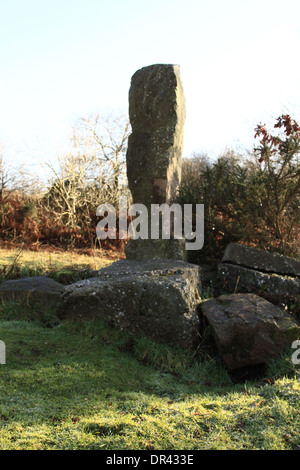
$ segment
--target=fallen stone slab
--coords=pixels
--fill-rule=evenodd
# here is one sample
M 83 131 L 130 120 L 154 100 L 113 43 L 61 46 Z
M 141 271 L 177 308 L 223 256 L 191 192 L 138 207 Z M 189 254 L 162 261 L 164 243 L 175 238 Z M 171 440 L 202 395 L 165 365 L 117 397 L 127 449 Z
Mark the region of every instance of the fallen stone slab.
M 12 301 L 16 300 L 21 301 L 33 301 L 44 307 L 56 308 L 64 289 L 63 285 L 45 276 L 37 276 L 35 277 L 29 277 L 5 281 L 0 284 L 0 301 Z
M 277 357 L 292 345 L 293 340 L 300 338 L 300 326 L 291 319 L 287 313 L 264 299 L 251 293 L 243 294 L 229 294 L 201 303 L 201 310 L 205 321 L 211 329 L 217 350 L 225 365 L 230 370 L 234 370 L 254 366 L 266 364 L 272 359 Z
M 199 326 L 198 307 L 200 303 L 201 283 L 200 271 L 198 266 L 179 261 L 163 259 L 154 259 L 145 261 L 129 260 L 120 260 L 107 267 L 100 270 L 97 277 L 81 281 L 65 287 L 59 315 L 62 319 L 92 320 L 103 319 L 133 335 L 142 333 L 159 342 L 176 345 L 190 349 L 194 348 L 199 338 Z
M 218 278 L 226 288 L 239 291 L 256 292 L 260 290 L 263 290 L 272 294 L 273 295 L 277 295 L 283 297 L 296 297 L 300 295 L 300 279 L 297 277 L 293 277 L 281 275 L 274 273 L 264 273 L 256 270 L 243 267 L 243 266 L 226 263 L 220 263 L 218 266 L 218 272 L 217 274 Z
M 273 253 L 263 250 L 249 247 L 236 243 L 230 243 L 226 248 L 222 259 L 222 263 L 229 263 L 257 270 L 263 272 L 269 272 L 292 276 L 300 276 L 300 261 L 292 258 Z

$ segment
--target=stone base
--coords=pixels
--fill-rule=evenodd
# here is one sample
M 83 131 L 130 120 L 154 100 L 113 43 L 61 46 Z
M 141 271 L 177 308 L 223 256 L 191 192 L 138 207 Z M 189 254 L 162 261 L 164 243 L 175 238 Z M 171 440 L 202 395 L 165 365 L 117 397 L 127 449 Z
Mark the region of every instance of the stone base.
M 103 319 L 133 335 L 143 334 L 159 342 L 179 346 L 190 350 L 197 346 L 199 339 L 199 326 L 198 308 L 201 301 L 201 278 L 199 266 L 192 265 L 183 261 L 179 261 L 163 259 L 153 259 L 148 261 L 126 260 L 117 261 L 110 266 L 100 270 L 97 277 L 81 281 L 66 287 L 63 296 L 62 307 L 60 313 L 62 319 L 92 320 Z
M 184 245 L 184 240 L 179 240 L 175 239 L 165 240 L 162 239 L 156 240 L 147 239 L 149 240 L 136 239 L 138 240 L 130 240 L 125 247 L 126 258 L 129 259 L 145 260 L 152 259 L 163 259 L 186 260 L 186 253 Z

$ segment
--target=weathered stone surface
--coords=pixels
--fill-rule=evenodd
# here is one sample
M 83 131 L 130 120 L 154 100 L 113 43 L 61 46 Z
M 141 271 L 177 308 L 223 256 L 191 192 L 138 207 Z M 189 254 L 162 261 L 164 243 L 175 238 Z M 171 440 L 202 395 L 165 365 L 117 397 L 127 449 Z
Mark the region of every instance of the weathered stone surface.
M 131 191 L 134 203 L 145 204 L 148 208 L 153 203 L 160 203 L 168 202 L 175 197 L 181 174 L 181 159 L 183 147 L 185 112 L 185 100 L 180 75 L 180 69 L 178 65 L 158 64 L 139 69 L 132 77 L 129 95 L 129 115 L 132 128 L 132 133 L 129 137 L 127 155 L 127 171 L 129 187 Z
M 132 77 L 129 95 L 129 115 L 133 133 L 129 136 L 127 154 L 127 174 L 129 188 L 132 194 L 134 204 L 143 204 L 147 209 L 150 220 L 150 204 L 157 204 L 170 203 L 176 196 L 181 177 L 181 160 L 183 148 L 185 113 L 185 99 L 180 74 L 180 69 L 178 65 L 162 64 L 155 64 L 138 70 Z M 149 252 L 149 246 L 142 240 L 138 246 L 132 239 L 125 249 L 131 258 L 140 258 L 140 246 L 145 244 L 145 252 Z M 170 253 L 169 243 L 162 243 L 159 249 L 160 256 L 165 246 L 169 255 Z M 152 257 L 159 243 L 151 246 L 149 257 Z M 175 249 L 175 256 L 182 256 L 178 254 L 181 250 Z M 137 246 L 137 256 L 133 255 L 135 246 Z M 172 244 L 179 246 L 178 239 Z M 150 237 L 150 222 L 149 224 L 149 239 Z
M 126 258 L 129 259 L 144 260 L 148 260 L 156 258 L 163 259 L 161 258 L 180 260 L 186 260 L 186 252 L 183 243 L 179 240 L 174 239 L 166 240 L 158 239 L 160 240 L 146 240 L 138 239 L 136 240 L 129 240 L 126 246 Z
M 243 267 L 243 266 L 226 263 L 220 263 L 218 266 L 218 277 L 226 288 L 235 289 L 244 291 L 253 292 L 260 290 L 264 290 L 272 294 L 290 297 L 297 297 L 300 293 L 300 282 L 299 278 L 270 273 L 270 274 Z
M 104 319 L 132 334 L 143 333 L 157 341 L 180 346 L 192 349 L 197 344 L 199 323 L 197 308 L 200 302 L 201 280 L 198 267 L 184 262 L 164 259 L 155 259 L 147 261 L 122 260 L 100 270 L 97 278 L 81 281 L 66 287 L 63 296 L 62 307 L 60 313 L 61 318 L 85 319 L 87 320 Z
M 228 369 L 231 370 L 264 364 L 279 355 L 292 345 L 292 341 L 300 337 L 300 328 L 285 312 L 259 296 L 251 294 L 230 294 L 206 301 L 201 306 L 202 313 L 212 331 L 216 346 L 220 355 Z
M 32 300 L 46 307 L 54 308 L 58 304 L 61 295 L 64 289 L 63 285 L 45 276 L 39 276 L 35 277 L 29 277 L 5 281 L 0 284 L 0 301 L 23 300 Z
M 268 272 L 288 275 L 293 276 L 300 276 L 300 261 L 274 253 L 259 249 L 247 247 L 237 243 L 230 243 L 226 248 L 222 260 L 223 263 L 231 263 L 264 272 Z
M 137 260 L 124 260 L 124 259 L 115 262 L 106 267 L 99 270 L 97 275 L 101 280 L 113 279 L 117 279 L 126 275 L 141 277 L 155 277 L 178 274 L 183 276 L 193 282 L 199 291 L 201 291 L 201 278 L 200 274 L 201 270 L 199 266 L 188 263 L 181 260 L 161 259 L 153 259 L 141 261 Z

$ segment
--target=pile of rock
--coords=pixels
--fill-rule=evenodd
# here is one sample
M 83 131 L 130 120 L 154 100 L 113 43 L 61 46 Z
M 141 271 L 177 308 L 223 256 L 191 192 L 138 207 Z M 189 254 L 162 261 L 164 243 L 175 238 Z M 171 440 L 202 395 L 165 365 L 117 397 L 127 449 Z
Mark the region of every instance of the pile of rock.
M 300 337 L 300 326 L 287 312 L 263 298 L 253 293 L 237 293 L 223 295 L 206 301 L 201 301 L 201 267 L 180 260 L 158 259 L 149 260 L 121 260 L 95 273 L 94 277 L 65 286 L 45 277 L 34 277 L 2 282 L 0 286 L 0 297 L 1 301 L 14 300 L 26 302 L 32 299 L 41 311 L 51 306 L 62 320 L 68 319 L 89 321 L 101 319 L 134 335 L 143 334 L 159 342 L 193 350 L 199 345 L 203 327 L 209 326 L 217 351 L 227 368 L 231 370 L 265 364 L 289 348 L 294 340 Z
M 291 346 L 294 340 L 300 338 L 300 326 L 284 309 L 279 307 L 281 300 L 291 299 L 295 300 L 300 294 L 300 261 L 258 249 L 251 248 L 235 243 L 230 243 L 225 250 L 222 260 L 217 269 L 217 275 L 222 284 L 223 288 L 232 293 L 204 302 L 201 306 L 201 311 L 212 332 L 218 352 L 229 369 L 234 369 L 265 364 L 282 353 Z

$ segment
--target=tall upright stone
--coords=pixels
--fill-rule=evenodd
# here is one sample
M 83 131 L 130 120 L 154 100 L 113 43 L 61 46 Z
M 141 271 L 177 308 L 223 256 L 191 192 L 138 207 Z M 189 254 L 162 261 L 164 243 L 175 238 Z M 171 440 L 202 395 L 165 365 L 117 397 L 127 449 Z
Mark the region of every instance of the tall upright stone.
M 176 196 L 181 177 L 181 160 L 184 140 L 185 106 L 185 99 L 178 65 L 162 64 L 156 64 L 139 69 L 132 77 L 129 95 L 129 115 L 132 128 L 132 133 L 128 139 L 127 162 L 127 172 L 129 188 L 135 204 L 142 204 L 146 206 L 150 215 L 150 204 L 160 204 L 172 202 Z M 182 245 L 179 240 L 139 240 L 130 240 L 126 247 L 127 258 L 143 259 L 148 258 L 170 258 L 183 259 L 184 257 Z

